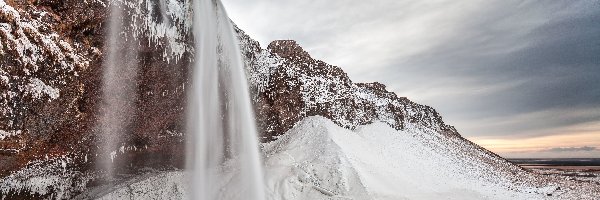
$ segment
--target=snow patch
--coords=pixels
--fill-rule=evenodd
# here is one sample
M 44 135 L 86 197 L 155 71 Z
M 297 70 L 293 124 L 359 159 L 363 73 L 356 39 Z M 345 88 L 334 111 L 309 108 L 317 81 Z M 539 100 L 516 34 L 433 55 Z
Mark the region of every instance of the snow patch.
M 0 23 L 0 36 L 6 39 L 2 45 L 3 51 L 14 51 L 18 57 L 17 61 L 21 64 L 26 75 L 29 75 L 38 71 L 41 64 L 49 60 L 67 70 L 73 71 L 75 67 L 84 67 L 90 64 L 88 59 L 76 53 L 69 43 L 61 39 L 55 32 L 43 33 L 38 30 L 43 29 L 47 29 L 48 24 L 44 23 L 42 18 L 47 12 L 39 11 L 30 11 L 36 13 L 38 18 L 31 19 L 23 18 L 16 9 L 6 4 L 5 0 L 0 0 L 0 19 L 4 19 L 8 23 Z
M 8 138 L 19 135 L 21 134 L 21 130 L 12 130 L 8 131 L 4 130 L 0 130 L 0 141 L 5 139 Z
M 506 171 L 517 174 L 525 172 L 515 167 L 505 171 L 501 161 L 492 161 L 484 158 L 471 156 L 471 154 L 488 155 L 480 149 L 472 149 L 468 144 L 460 145 L 445 142 L 450 136 L 437 133 L 431 129 L 425 130 L 412 126 L 403 131 L 395 130 L 385 123 L 379 122 L 359 127 L 354 131 L 343 128 L 322 117 L 308 117 L 298 123 L 289 131 L 275 141 L 265 144 L 267 178 L 272 199 L 331 199 L 330 194 L 341 199 L 474 199 L 548 199 L 548 194 L 554 195 L 553 199 L 570 199 L 562 197 L 555 191 L 559 183 L 535 183 L 535 176 L 521 176 L 523 182 L 514 181 Z M 314 192 L 313 186 L 324 189 L 329 192 Z
M 29 95 L 34 98 L 37 99 L 44 97 L 42 96 L 47 96 L 51 99 L 53 100 L 59 98 L 60 94 L 60 90 L 47 85 L 44 82 L 37 78 L 31 78 L 29 84 L 25 85 L 22 89 L 24 91 L 25 95 Z
M 10 80 L 8 76 L 2 74 L 2 72 L 4 71 L 0 70 L 0 84 L 2 85 L 9 86 Z
M 187 184 L 185 177 L 185 173 L 178 171 L 174 172 L 169 172 L 151 175 L 128 181 L 114 188 L 112 192 L 104 195 L 92 195 L 84 196 L 81 199 L 116 200 L 114 199 L 138 199 L 142 200 L 149 199 L 189 199 L 186 191 L 189 191 L 189 184 Z
M 112 162 L 114 162 L 114 158 L 115 160 L 121 153 L 121 155 L 127 153 L 125 152 L 138 151 L 138 149 L 137 147 L 133 145 L 127 146 L 121 145 L 118 149 L 111 152 L 109 154 L 111 161 Z M 146 149 L 147 149 L 147 146 L 143 147 Z M 86 159 L 87 161 L 87 158 Z
M 341 153 L 342 149 L 328 135 L 330 134 L 327 128 L 320 124 L 308 122 L 313 118 L 308 118 L 298 124 L 284 135 L 273 142 L 262 145 L 266 155 L 265 163 L 268 194 L 268 199 L 372 199 L 368 193 L 353 165 L 351 159 Z
M 71 170 L 66 166 L 73 161 L 69 158 L 64 156 L 62 157 L 35 161 L 28 164 L 28 166 L 5 177 L 0 180 L 0 193 L 3 200 L 9 195 L 19 194 L 23 192 L 29 192 L 29 194 L 39 196 L 50 195 L 47 199 L 70 199 L 74 194 L 84 190 L 88 182 L 93 178 L 92 175 L 76 171 Z
M 253 94 L 256 95 L 265 92 L 271 79 L 271 74 L 273 74 L 277 68 L 282 64 L 282 59 L 278 56 L 271 53 L 267 50 L 261 50 L 254 58 L 248 59 L 244 59 L 247 67 L 248 75 L 248 79 L 250 84 L 255 91 Z M 256 96 L 254 96 L 253 100 L 256 100 Z M 243 41 L 241 45 L 244 45 Z

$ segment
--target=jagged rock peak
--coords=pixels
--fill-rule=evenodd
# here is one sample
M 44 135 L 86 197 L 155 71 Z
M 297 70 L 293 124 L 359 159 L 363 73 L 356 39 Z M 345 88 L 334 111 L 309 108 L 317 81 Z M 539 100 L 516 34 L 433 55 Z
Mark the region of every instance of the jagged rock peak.
M 388 92 L 386 88 L 387 86 L 381 83 L 377 82 L 374 82 L 370 83 L 356 83 L 357 86 L 362 87 L 370 88 L 377 91 L 383 91 Z
M 279 56 L 285 58 L 295 58 L 293 57 L 302 58 L 311 58 L 311 57 L 296 41 L 292 40 L 275 40 L 269 44 L 267 48 Z

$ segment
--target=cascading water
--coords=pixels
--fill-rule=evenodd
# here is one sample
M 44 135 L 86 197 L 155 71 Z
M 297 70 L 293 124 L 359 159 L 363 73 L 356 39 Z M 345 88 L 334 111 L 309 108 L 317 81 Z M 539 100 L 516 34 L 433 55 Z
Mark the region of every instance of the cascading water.
M 191 178 L 191 198 L 197 200 L 234 199 L 257 200 L 264 200 L 264 183 L 258 147 L 254 115 L 251 105 L 243 64 L 231 23 L 220 1 L 216 0 L 195 0 L 194 5 L 194 33 L 196 41 L 196 63 L 193 71 L 193 84 L 190 96 L 188 115 L 188 127 L 187 168 Z
M 102 94 L 102 100 L 100 108 L 101 113 L 99 125 L 100 134 L 99 134 L 101 142 L 99 143 L 100 151 L 99 159 L 96 161 L 98 169 L 106 172 L 108 179 L 114 178 L 115 168 L 114 160 L 118 152 L 123 135 L 127 132 L 136 109 L 135 109 L 137 69 L 138 62 L 137 55 L 139 51 L 137 43 L 127 40 L 122 37 L 123 29 L 123 9 L 113 4 L 110 10 L 109 25 L 106 42 L 107 47 L 103 65 Z
M 258 148 L 258 142 L 254 116 L 249 96 L 246 76 L 242 60 L 232 25 L 220 1 L 216 0 L 193 0 L 194 17 L 193 30 L 195 41 L 195 64 L 193 68 L 192 86 L 188 93 L 186 171 L 190 178 L 190 198 L 196 200 L 236 199 L 253 200 L 264 200 L 264 181 Z M 102 142 L 99 144 L 101 152 L 97 161 L 98 168 L 106 172 L 109 178 L 114 178 L 116 166 L 114 159 L 125 134 L 131 124 L 131 116 L 135 113 L 136 84 L 139 46 L 135 40 L 124 39 L 124 26 L 130 26 L 124 18 L 123 9 L 113 4 L 109 21 L 106 56 L 104 61 L 102 114 L 100 119 L 99 128 Z M 155 2 L 163 19 L 169 19 L 165 10 L 169 1 L 159 0 Z

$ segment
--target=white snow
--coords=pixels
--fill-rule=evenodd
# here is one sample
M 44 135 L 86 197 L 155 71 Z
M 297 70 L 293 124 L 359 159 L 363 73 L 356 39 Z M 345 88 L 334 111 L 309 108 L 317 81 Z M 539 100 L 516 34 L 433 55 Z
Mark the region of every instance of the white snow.
M 0 184 L 0 199 L 5 199 L 7 194 L 12 193 L 17 193 L 28 192 L 33 195 L 49 195 L 44 199 L 71 199 L 73 194 L 84 189 L 88 182 L 92 179 L 92 175 L 70 170 L 67 166 L 72 160 L 64 156 L 62 157 L 36 161 L 29 163 L 28 166 L 18 171 L 12 173 L 8 176 L 1 179 Z
M 137 151 L 139 149 L 135 146 L 133 145 L 126 146 L 122 145 L 116 150 L 111 151 L 109 155 L 112 163 L 113 162 L 115 161 L 113 160 L 119 156 L 119 154 L 124 154 L 127 152 L 133 151 Z M 87 158 L 84 159 L 87 160 Z
M 27 75 L 38 71 L 39 65 L 45 62 L 50 58 L 52 62 L 59 64 L 62 68 L 71 71 L 76 67 L 86 67 L 89 63 L 88 59 L 76 53 L 69 43 L 61 39 L 59 35 L 54 32 L 47 33 L 43 33 L 38 30 L 43 29 L 47 29 L 48 25 L 40 18 L 46 14 L 46 12 L 33 10 L 30 11 L 36 13 L 41 17 L 31 19 L 22 17 L 20 11 L 8 5 L 4 0 L 0 0 L 0 18 L 5 19 L 7 23 L 0 23 L 0 34 L 6 39 L 2 45 L 3 51 L 13 50 L 19 58 L 18 60 L 24 67 L 24 71 Z
M 10 82 L 10 78 L 9 80 L 8 76 L 2 75 L 0 74 L 0 78 L 0 82 L 2 85 L 9 86 Z M 0 69 L 0 73 L 3 72 Z
M 25 95 L 29 95 L 34 98 L 38 99 L 46 95 L 51 99 L 55 99 L 59 98 L 60 94 L 60 90 L 56 88 L 49 86 L 39 79 L 37 78 L 30 78 L 30 83 L 21 88 L 24 91 Z
M 13 136 L 20 135 L 21 133 L 21 131 L 19 130 L 8 130 L 10 131 L 4 130 L 0 130 L 0 141 Z
M 124 182 L 111 188 L 107 188 L 101 187 L 93 189 L 87 193 L 76 197 L 75 199 L 91 199 L 106 200 L 129 199 L 149 200 L 182 199 L 189 199 L 186 191 L 189 191 L 189 185 L 185 180 L 185 174 L 180 171 L 175 171 L 173 172 L 167 172 L 158 174 L 154 173 L 135 178 Z
M 414 199 L 419 200 L 455 199 L 465 200 L 496 199 L 500 200 L 513 199 L 522 200 L 549 199 L 597 199 L 597 193 L 590 192 L 589 187 L 577 182 L 577 187 L 568 186 L 561 182 L 534 183 L 535 177 L 520 174 L 526 172 L 513 169 L 512 165 L 499 168 L 495 165 L 505 165 L 500 161 L 493 161 L 494 157 L 486 157 L 487 153 L 479 149 L 473 149 L 468 144 L 457 145 L 441 134 L 436 134 L 428 130 L 409 127 L 404 131 L 395 130 L 385 123 L 379 122 L 359 127 L 354 131 L 340 127 L 328 119 L 321 117 L 307 117 L 298 123 L 289 131 L 274 141 L 263 145 L 267 200 L 310 200 L 333 199 L 382 200 Z M 170 199 L 184 197 L 188 188 L 184 171 L 162 173 L 121 185 L 111 192 L 101 197 L 101 199 Z M 505 168 L 522 178 L 521 182 L 512 180 L 505 172 Z M 237 169 L 231 169 L 225 165 L 223 171 L 234 178 Z M 240 195 L 233 191 L 228 190 L 226 184 L 223 189 L 234 195 Z M 558 185 L 563 188 L 559 192 Z
M 324 117 L 307 117 L 287 133 L 276 141 L 265 145 L 267 155 L 266 164 L 267 178 L 272 199 L 379 199 L 383 200 L 390 199 L 543 199 L 546 194 L 536 193 L 531 194 L 509 189 L 503 185 L 479 179 L 477 172 L 470 169 L 456 159 L 452 159 L 455 155 L 441 154 L 433 149 L 417 135 L 422 134 L 418 130 L 398 131 L 383 123 L 376 123 L 360 127 L 355 131 L 342 128 Z M 331 191 L 332 196 L 314 189 L 316 187 Z
M 265 162 L 266 168 L 267 192 L 269 199 L 371 199 L 368 193 L 351 161 L 345 154 L 341 153 L 343 150 L 332 138 L 328 137 L 328 130 L 320 124 L 310 122 L 315 122 L 321 118 L 307 118 L 292 129 L 275 141 L 264 145 L 264 150 L 266 154 L 266 158 Z
M 112 162 L 114 162 L 115 157 L 116 159 L 117 153 L 116 151 L 112 151 L 110 154 L 111 163 Z
M 272 54 L 267 50 L 262 49 L 259 53 L 256 54 L 256 57 L 249 59 L 244 59 L 245 63 L 247 67 L 248 75 L 248 82 L 252 85 L 255 90 L 254 94 L 259 94 L 265 92 L 268 86 L 271 76 L 274 72 L 278 66 L 282 64 L 281 59 L 279 56 Z M 244 49 L 244 45 L 243 41 L 241 45 Z

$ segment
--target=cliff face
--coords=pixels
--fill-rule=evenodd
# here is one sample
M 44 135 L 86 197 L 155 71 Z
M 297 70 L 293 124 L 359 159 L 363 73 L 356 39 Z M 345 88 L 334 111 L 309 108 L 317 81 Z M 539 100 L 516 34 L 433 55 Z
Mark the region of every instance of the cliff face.
M 68 196 L 74 185 L 85 185 L 94 175 L 94 159 L 105 155 L 97 151 L 101 143 L 102 134 L 99 125 L 99 120 L 106 107 L 102 99 L 103 64 L 107 47 L 104 43 L 109 7 L 104 1 L 95 0 L 81 1 L 70 0 L 60 1 L 0 1 L 0 83 L 0 176 L 5 178 L 0 185 L 0 194 L 32 190 L 32 194 L 45 195 L 52 193 L 60 193 Z M 189 24 L 179 18 L 188 16 L 184 11 L 170 16 L 176 24 L 155 17 L 157 12 L 152 3 L 144 1 L 118 1 L 114 4 L 128 11 L 122 18 L 123 22 L 135 22 L 126 25 L 127 33 L 122 36 L 122 40 L 130 40 L 137 44 L 137 63 L 125 67 L 137 68 L 134 82 L 136 91 L 128 98 L 133 109 L 126 113 L 129 126 L 122 135 L 122 140 L 114 150 L 117 156 L 115 163 L 121 171 L 133 170 L 128 166 L 144 167 L 181 166 L 184 157 L 180 156 L 183 151 L 183 111 L 188 68 L 191 61 L 189 50 L 183 48 L 188 41 Z M 176 8 L 184 8 L 183 3 L 173 2 L 169 4 L 170 12 L 177 12 Z M 29 178 L 41 178 L 42 182 L 28 182 Z
M 0 1 L 0 43 L 2 43 L 0 65 L 0 143 L 0 174 L 5 175 L 10 171 L 22 167 L 30 161 L 45 155 L 65 155 L 73 149 L 65 145 L 80 145 L 86 125 L 86 120 L 90 115 L 90 108 L 94 106 L 86 102 L 86 94 L 94 93 L 94 88 L 86 88 L 85 82 L 89 80 L 86 72 L 93 70 L 93 61 L 99 58 L 100 50 L 94 46 L 102 41 L 102 37 L 94 37 L 96 34 L 94 25 L 84 25 L 86 21 L 94 19 L 77 12 L 81 6 L 63 13 L 60 6 L 47 3 L 36 5 L 18 1 L 10 2 Z M 73 27 L 82 27 L 81 32 L 76 32 Z M 93 13 L 93 5 L 85 5 L 90 7 Z M 81 21 L 76 20 L 80 15 Z
M 108 47 L 105 43 L 110 6 L 103 0 L 78 1 L 74 0 L 50 1 L 0 0 L 0 125 L 0 175 L 5 181 L 0 184 L 0 194 L 16 194 L 27 190 L 36 195 L 60 194 L 67 197 L 83 189 L 90 181 L 101 178 L 95 167 L 94 160 L 107 154 L 98 151 L 102 138 L 99 122 L 106 108 L 102 98 L 104 63 Z M 351 129 L 377 121 L 382 121 L 397 129 L 403 129 L 409 125 L 435 130 L 454 136 L 459 136 L 453 127 L 445 124 L 433 108 L 415 103 L 404 97 L 398 97 L 379 83 L 353 83 L 342 69 L 313 58 L 294 41 L 273 41 L 265 50 L 241 30 L 236 28 L 246 66 L 258 123 L 264 141 L 269 141 L 282 134 L 305 117 L 319 115 L 330 119 L 340 126 Z M 134 76 L 135 94 L 131 95 L 127 120 L 128 127 L 123 133 L 119 146 L 114 149 L 116 166 L 123 173 L 146 166 L 156 168 L 171 167 L 182 168 L 183 156 L 185 90 L 194 51 L 191 36 L 191 16 L 189 1 L 168 0 L 163 6 L 149 1 L 120 0 L 111 5 L 126 10 L 121 20 L 124 24 L 123 39 L 135 44 L 137 62 L 123 67 L 137 68 Z M 48 180 L 41 185 L 27 181 L 33 177 Z M 159 13 L 161 9 L 166 11 L 166 16 Z

